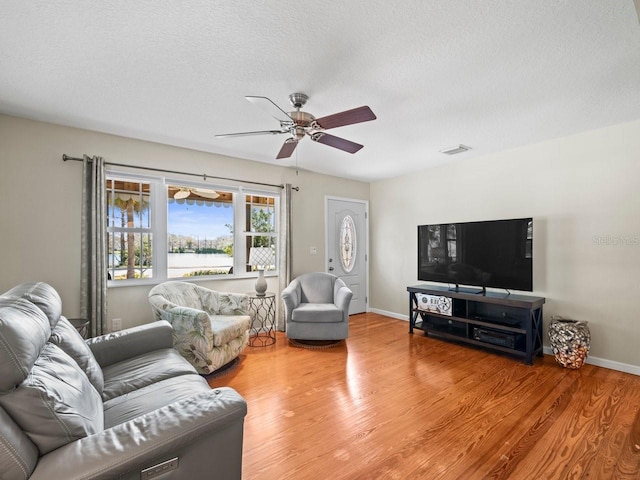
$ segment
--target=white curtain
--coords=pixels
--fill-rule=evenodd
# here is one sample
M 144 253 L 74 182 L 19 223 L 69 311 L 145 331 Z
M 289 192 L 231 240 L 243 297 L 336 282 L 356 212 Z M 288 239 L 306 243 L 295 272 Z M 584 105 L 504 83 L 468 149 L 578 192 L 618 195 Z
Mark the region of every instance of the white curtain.
M 291 202 L 292 188 L 291 184 L 285 184 L 280 201 L 280 218 L 278 268 L 279 272 L 279 292 L 282 292 L 289 284 L 291 280 Z M 284 331 L 286 325 L 284 304 L 280 298 L 278 304 L 277 320 L 276 324 L 279 331 Z
M 107 333 L 107 269 L 106 230 L 107 224 L 105 171 L 103 158 L 95 156 L 91 158 L 85 155 L 83 159 L 83 171 L 81 229 L 81 317 L 89 319 L 89 336 L 94 337 Z

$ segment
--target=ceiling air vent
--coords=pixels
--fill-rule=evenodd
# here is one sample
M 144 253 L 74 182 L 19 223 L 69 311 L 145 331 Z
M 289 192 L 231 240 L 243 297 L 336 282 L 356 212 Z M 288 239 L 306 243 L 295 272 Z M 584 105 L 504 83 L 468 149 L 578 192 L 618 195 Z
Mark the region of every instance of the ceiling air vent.
M 471 149 L 472 148 L 461 144 L 460 145 L 452 147 L 450 147 L 440 151 L 440 152 L 444 154 L 451 155 L 462 153 L 467 151 Z

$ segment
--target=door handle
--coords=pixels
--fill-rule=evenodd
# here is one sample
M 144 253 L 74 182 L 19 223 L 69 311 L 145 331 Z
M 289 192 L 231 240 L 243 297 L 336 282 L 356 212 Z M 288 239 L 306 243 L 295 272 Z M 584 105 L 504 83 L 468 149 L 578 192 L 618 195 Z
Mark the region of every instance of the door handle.
M 330 271 L 334 271 L 334 267 L 330 266 L 328 270 Z

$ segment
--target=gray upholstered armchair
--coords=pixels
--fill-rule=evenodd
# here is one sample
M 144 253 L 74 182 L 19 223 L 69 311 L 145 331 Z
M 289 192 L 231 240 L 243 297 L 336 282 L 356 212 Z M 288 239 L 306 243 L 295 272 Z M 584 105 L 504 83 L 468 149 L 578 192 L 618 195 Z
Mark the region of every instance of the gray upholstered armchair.
M 348 337 L 349 320 L 348 315 L 352 292 L 341 279 L 334 275 L 322 272 L 314 272 L 301 275 L 293 280 L 281 294 L 285 305 L 286 323 L 286 333 L 288 338 L 303 340 L 341 340 Z

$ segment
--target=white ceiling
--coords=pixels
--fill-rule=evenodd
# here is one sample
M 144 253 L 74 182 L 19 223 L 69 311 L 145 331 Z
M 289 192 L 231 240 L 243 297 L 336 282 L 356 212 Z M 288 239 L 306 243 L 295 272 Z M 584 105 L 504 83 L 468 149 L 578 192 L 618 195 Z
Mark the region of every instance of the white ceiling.
M 84 0 L 3 0 L 0 10 L 0 112 L 55 123 L 288 166 L 365 181 L 387 178 L 434 166 L 640 118 L 640 26 L 633 0 L 399 0 L 283 1 L 148 0 L 91 2 Z M 244 98 L 245 94 L 266 96 L 289 111 L 288 94 L 299 91 L 311 96 L 304 109 L 318 117 L 368 104 L 378 117 L 375 121 L 338 128 L 330 133 L 366 145 L 354 156 L 305 138 L 289 160 L 274 160 L 286 135 L 216 139 L 215 133 L 276 129 L 279 123 Z M 473 147 L 469 152 L 449 157 L 438 151 L 460 143 Z M 67 152 L 73 155 L 98 152 Z

